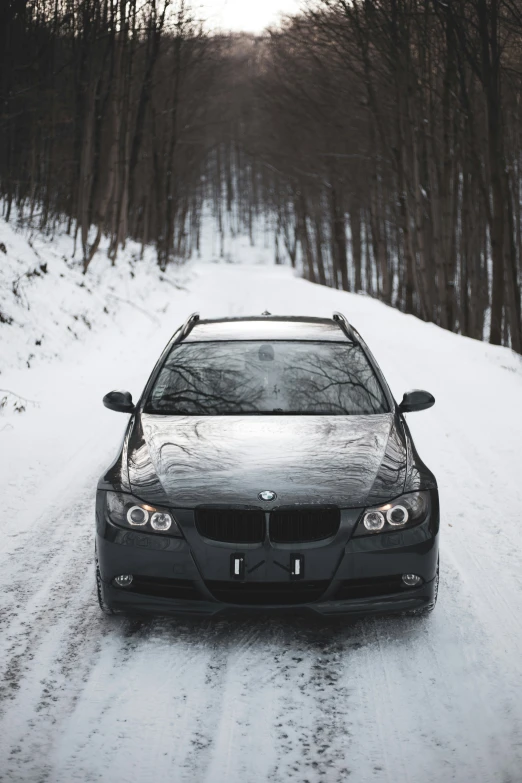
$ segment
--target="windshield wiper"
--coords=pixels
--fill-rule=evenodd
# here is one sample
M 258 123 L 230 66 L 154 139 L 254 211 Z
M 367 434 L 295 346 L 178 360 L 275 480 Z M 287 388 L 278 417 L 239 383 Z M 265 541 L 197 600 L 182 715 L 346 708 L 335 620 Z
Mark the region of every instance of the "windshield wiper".
M 216 416 L 316 416 L 320 415 L 337 416 L 343 416 L 352 415 L 345 411 L 316 410 L 312 411 L 286 410 L 278 408 L 270 410 L 259 410 L 215 412 L 202 411 L 198 412 L 193 411 L 189 412 L 179 410 L 145 409 L 144 413 L 151 414 L 175 416 L 207 416 L 211 417 Z
M 285 410 L 280 408 L 276 408 L 271 410 L 263 410 L 255 411 L 239 412 L 234 415 L 298 415 L 302 416 L 309 415 L 350 415 L 345 412 L 336 412 L 325 410 L 304 411 L 296 410 Z

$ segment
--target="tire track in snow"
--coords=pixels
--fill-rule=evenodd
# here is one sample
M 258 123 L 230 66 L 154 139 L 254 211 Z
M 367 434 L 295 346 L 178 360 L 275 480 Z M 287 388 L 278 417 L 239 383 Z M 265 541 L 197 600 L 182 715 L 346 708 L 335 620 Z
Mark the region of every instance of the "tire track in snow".
M 16 678 L 11 684 L 16 686 L 4 703 L 5 712 L 0 723 L 1 745 L 9 736 L 9 746 L 5 749 L 2 771 L 8 781 L 21 780 L 49 780 L 48 753 L 59 726 L 66 718 L 82 690 L 105 636 L 111 631 L 99 616 L 93 604 L 94 595 L 91 569 L 88 570 L 75 601 L 65 606 L 55 606 L 34 613 L 32 618 L 33 628 L 28 623 L 28 631 L 22 639 L 16 638 L 14 642 L 22 647 L 15 659 L 18 663 Z M 50 592 L 40 596 L 43 602 L 56 602 Z
M 182 634 L 179 639 L 174 623 L 152 621 L 144 626 L 142 634 L 134 642 L 130 655 L 123 661 L 114 645 L 108 646 L 93 668 L 81 698 L 70 719 L 68 730 L 57 747 L 54 774 L 55 781 L 81 780 L 94 768 L 102 775 L 117 780 L 122 768 L 132 768 L 138 780 L 170 779 L 175 769 L 180 780 L 193 744 L 201 742 L 197 719 L 208 708 L 206 691 L 192 688 L 192 676 L 203 680 L 208 663 L 209 653 L 204 647 L 199 649 L 197 634 Z M 146 737 L 146 752 L 142 745 Z M 93 751 L 97 762 L 93 765 Z
M 268 680 L 275 695 L 277 711 L 274 715 L 274 763 L 265 780 L 286 781 L 344 780 L 349 773 L 346 764 L 346 751 L 350 741 L 351 729 L 348 718 L 349 697 L 346 688 L 339 682 L 343 649 L 331 636 L 331 626 L 312 616 L 303 616 L 288 620 L 279 619 L 279 640 L 270 649 L 273 661 Z
M 272 659 L 271 649 L 274 636 L 278 636 L 279 630 L 271 618 L 260 616 L 254 618 L 237 615 L 235 619 L 227 621 L 229 648 L 227 655 L 224 692 L 214 728 L 214 739 L 212 753 L 201 780 L 207 783 L 218 783 L 222 780 L 236 780 L 250 781 L 266 779 L 273 764 L 272 737 L 272 728 L 274 716 L 274 703 L 278 696 L 271 687 Z M 237 754 L 238 746 L 243 750 Z
M 20 540 L 20 536 L 7 537 L 0 558 L 0 567 L 16 575 L 7 594 L 2 619 L 4 627 L 0 648 L 0 749 L 8 735 L 11 743 L 0 756 L 7 760 L 0 769 L 0 780 L 49 780 L 49 768 L 45 753 L 60 722 L 70 709 L 82 688 L 103 637 L 110 629 L 99 614 L 94 602 L 93 577 L 93 489 L 85 491 L 84 486 L 94 487 L 96 481 L 89 455 L 90 440 L 76 453 L 62 476 L 42 487 L 26 504 L 17 521 L 30 514 L 32 506 L 46 509 Z M 89 468 L 83 474 L 79 498 L 74 477 L 83 472 L 85 460 Z
M 8 628 L 4 631 L 1 646 L 0 674 L 9 687 L 0 689 L 0 715 L 2 710 L 2 700 L 19 687 L 18 676 L 24 665 L 24 661 L 34 655 L 40 643 L 48 634 L 51 626 L 66 616 L 77 600 L 79 587 L 83 586 L 89 596 L 84 595 L 84 601 L 90 601 L 92 575 L 92 507 L 91 497 L 78 503 L 69 511 L 62 509 L 60 513 L 65 529 L 53 529 L 53 511 L 39 522 L 40 531 L 44 526 L 46 519 L 51 523 L 49 536 L 40 533 L 29 540 L 23 551 L 16 554 L 14 559 L 20 562 L 20 570 L 25 578 L 30 580 L 24 586 L 24 590 L 13 589 L 8 596 L 10 600 L 5 616 L 9 622 Z M 77 524 L 78 517 L 83 520 L 82 529 Z

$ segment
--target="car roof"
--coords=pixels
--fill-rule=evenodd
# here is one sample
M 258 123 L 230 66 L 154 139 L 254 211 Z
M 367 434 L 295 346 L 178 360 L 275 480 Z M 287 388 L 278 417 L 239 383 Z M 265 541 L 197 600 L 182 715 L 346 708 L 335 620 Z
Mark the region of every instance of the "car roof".
M 326 318 L 286 316 L 268 316 L 261 316 L 215 319 L 195 320 L 182 342 L 197 342 L 237 340 L 290 340 L 351 342 L 346 330 L 342 326 L 340 321 Z

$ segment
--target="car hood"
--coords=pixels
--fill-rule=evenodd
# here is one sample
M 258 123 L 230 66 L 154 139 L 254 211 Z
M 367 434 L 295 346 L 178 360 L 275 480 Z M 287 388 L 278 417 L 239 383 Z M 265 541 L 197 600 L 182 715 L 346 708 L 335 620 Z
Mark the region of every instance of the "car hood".
M 291 505 L 334 505 L 342 507 L 358 507 L 382 503 L 404 491 L 408 453 L 407 442 L 399 420 L 392 414 L 364 416 L 229 416 L 211 417 L 143 415 L 136 418 L 127 446 L 128 475 L 132 492 L 145 501 L 167 504 L 172 507 L 185 508 L 211 504 L 239 505 L 262 508 Z M 271 490 L 277 494 L 276 502 L 268 504 L 257 499 L 261 490 Z

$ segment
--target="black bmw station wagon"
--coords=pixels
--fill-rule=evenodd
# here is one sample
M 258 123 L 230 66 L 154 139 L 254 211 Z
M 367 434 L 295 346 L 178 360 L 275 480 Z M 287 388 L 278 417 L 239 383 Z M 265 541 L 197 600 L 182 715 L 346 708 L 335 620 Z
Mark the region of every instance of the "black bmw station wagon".
M 437 599 L 439 507 L 436 479 L 418 456 L 403 414 L 431 407 L 435 399 L 427 391 L 410 391 L 398 405 L 364 340 L 342 314 L 335 313 L 332 319 L 269 316 L 202 321 L 196 313 L 172 336 L 135 405 L 129 392 L 112 391 L 104 399 L 105 407 L 131 415 L 118 457 L 98 483 L 96 508 L 96 580 L 100 608 L 107 613 L 132 610 L 209 615 L 228 609 L 305 608 L 324 615 L 431 611 Z

